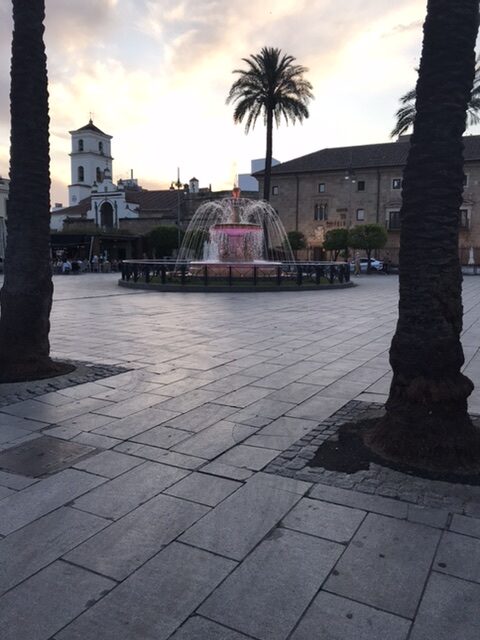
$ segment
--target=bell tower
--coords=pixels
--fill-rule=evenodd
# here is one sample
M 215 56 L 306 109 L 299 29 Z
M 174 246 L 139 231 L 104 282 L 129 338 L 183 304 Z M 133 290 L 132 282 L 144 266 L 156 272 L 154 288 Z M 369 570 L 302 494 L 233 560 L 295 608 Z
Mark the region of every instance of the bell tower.
M 69 206 L 77 205 L 82 199 L 90 196 L 92 188 L 97 183 L 102 181 L 104 171 L 108 169 L 111 176 L 112 169 L 111 142 L 112 136 L 105 133 L 93 124 L 92 118 L 88 124 L 77 130 L 70 131 L 72 146 L 70 155 L 71 161 L 71 183 L 68 188 L 69 194 Z

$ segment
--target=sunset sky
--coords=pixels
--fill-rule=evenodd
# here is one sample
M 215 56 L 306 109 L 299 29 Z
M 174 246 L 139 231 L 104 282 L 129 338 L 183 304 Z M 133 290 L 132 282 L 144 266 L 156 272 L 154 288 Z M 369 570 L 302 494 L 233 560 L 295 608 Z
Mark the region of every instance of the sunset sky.
M 310 106 L 310 118 L 302 125 L 283 125 L 274 132 L 274 156 L 282 162 L 322 148 L 389 141 L 399 97 L 414 85 L 421 47 L 422 29 L 427 0 L 258 0 L 249 3 L 231 0 L 46 0 L 46 39 L 50 87 L 52 201 L 67 203 L 67 186 L 70 181 L 70 131 L 86 124 L 92 111 L 95 125 L 113 136 L 112 146 L 114 179 L 128 176 L 131 168 L 145 188 L 168 188 L 179 166 L 183 183 L 196 176 L 202 185 L 218 189 L 232 186 L 236 173 L 249 173 L 251 159 L 265 156 L 265 129 L 261 121 L 247 137 L 242 125 L 233 125 L 233 107 L 224 103 L 234 76 L 231 70 L 244 66 L 241 59 L 267 46 L 276 46 L 310 69 L 307 75 L 314 88 L 315 99 Z M 0 0 L 0 175 L 8 175 L 9 133 L 9 74 L 11 30 L 11 1 Z

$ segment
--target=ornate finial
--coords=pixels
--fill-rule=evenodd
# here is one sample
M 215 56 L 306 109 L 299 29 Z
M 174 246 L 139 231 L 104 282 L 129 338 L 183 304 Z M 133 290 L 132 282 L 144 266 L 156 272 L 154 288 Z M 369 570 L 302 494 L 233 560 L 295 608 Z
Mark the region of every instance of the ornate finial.
M 94 114 L 95 113 L 91 112 L 89 114 L 89 124 L 93 124 L 93 120 Z

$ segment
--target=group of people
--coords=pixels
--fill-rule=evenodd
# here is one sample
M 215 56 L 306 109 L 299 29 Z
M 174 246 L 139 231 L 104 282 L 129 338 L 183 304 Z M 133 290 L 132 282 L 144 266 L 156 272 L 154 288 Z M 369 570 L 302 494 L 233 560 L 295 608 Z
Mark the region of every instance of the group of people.
M 57 259 L 53 264 L 53 269 L 54 273 L 68 274 L 73 273 L 77 274 L 86 272 L 107 273 L 114 271 L 118 271 L 120 262 L 115 259 L 108 261 L 102 257 L 100 258 L 96 255 L 94 255 L 91 261 L 85 260 L 78 258 L 71 259 L 67 257 Z

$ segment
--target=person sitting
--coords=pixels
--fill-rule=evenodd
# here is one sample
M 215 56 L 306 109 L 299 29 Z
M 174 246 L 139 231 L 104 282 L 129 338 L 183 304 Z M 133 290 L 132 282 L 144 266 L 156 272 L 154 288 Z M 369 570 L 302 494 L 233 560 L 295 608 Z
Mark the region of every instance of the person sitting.
M 72 269 L 72 265 L 70 261 L 68 259 L 64 259 L 62 266 L 62 273 L 64 274 L 68 274 L 70 273 Z

